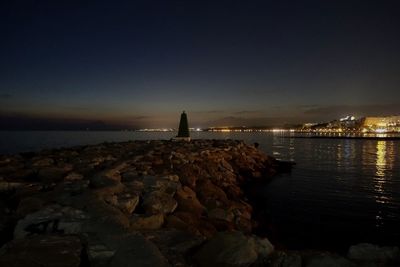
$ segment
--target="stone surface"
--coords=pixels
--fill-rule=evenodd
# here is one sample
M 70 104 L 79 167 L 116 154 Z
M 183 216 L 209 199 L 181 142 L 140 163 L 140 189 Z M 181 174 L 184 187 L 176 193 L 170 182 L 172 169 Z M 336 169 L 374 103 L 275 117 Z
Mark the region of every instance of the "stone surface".
M 263 250 L 266 248 L 260 248 L 253 238 L 246 237 L 246 236 L 239 232 L 222 232 L 218 233 L 204 245 L 200 249 L 194 256 L 196 262 L 200 267 L 204 266 L 249 266 L 255 262 L 256 262 L 261 253 L 263 257 L 272 253 L 272 251 Z
M 143 207 L 147 213 L 152 214 L 157 214 L 162 213 L 166 214 L 171 213 L 176 209 L 177 205 L 178 205 L 176 200 L 169 194 L 162 191 L 154 191 L 144 196 Z
M 160 266 L 158 267 L 170 266 L 165 258 L 154 244 L 146 239 L 141 235 L 132 235 L 124 239 L 112 258 L 109 267 L 149 267 Z
M 81 232 L 83 221 L 89 217 L 82 211 L 69 207 L 63 207 L 59 205 L 53 205 L 44 208 L 36 212 L 29 214 L 23 219 L 19 220 L 14 231 L 14 238 L 19 239 L 31 236 L 35 234 L 76 234 Z
M 82 246 L 79 238 L 72 236 L 65 236 L 61 237 L 57 236 L 36 236 L 31 238 L 15 240 L 9 243 L 2 248 L 2 253 L 0 256 L 0 266 L 15 267 L 76 267 L 80 266 L 81 258 Z
M 133 193 L 123 193 L 117 195 L 117 206 L 124 212 L 130 214 L 134 211 L 139 202 L 139 196 Z
M 204 242 L 204 238 L 198 236 L 193 234 L 186 231 L 171 229 L 165 230 L 151 231 L 146 234 L 147 239 L 154 243 L 166 257 L 170 263 L 174 266 L 187 266 L 188 264 L 187 260 L 190 256 L 190 252 L 200 246 Z
M 331 267 L 355 267 L 356 265 L 347 259 L 338 255 L 333 254 L 329 253 L 319 253 L 310 257 L 306 260 L 305 265 L 307 267 L 318 267 L 322 266 Z
M 136 230 L 155 230 L 160 229 L 164 222 L 164 215 L 162 214 L 155 214 L 153 215 L 134 215 L 130 220 L 130 225 L 131 229 Z
M 296 252 L 290 252 L 276 251 L 271 257 L 265 265 L 271 267 L 302 267 L 302 259 L 300 254 Z
M 400 263 L 400 251 L 398 247 L 382 247 L 371 244 L 365 243 L 360 244 L 356 245 L 350 247 L 348 253 L 348 258 L 350 259 L 362 261 L 375 261 L 386 262 L 395 261 Z
M 183 188 L 178 189 L 176 193 L 175 198 L 177 200 L 178 204 L 177 210 L 180 211 L 188 212 L 193 213 L 200 217 L 206 211 L 205 207 L 201 204 L 197 198 L 196 194 L 193 190 L 186 186 L 181 187 Z

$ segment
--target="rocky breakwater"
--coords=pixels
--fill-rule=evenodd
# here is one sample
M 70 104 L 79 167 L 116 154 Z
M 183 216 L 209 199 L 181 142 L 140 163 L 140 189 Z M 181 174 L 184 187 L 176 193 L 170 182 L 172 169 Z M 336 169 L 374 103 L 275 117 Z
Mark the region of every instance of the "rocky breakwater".
M 240 187 L 249 180 L 267 179 L 276 173 L 277 162 L 254 147 L 240 141 L 196 140 L 191 142 L 157 141 L 141 141 L 118 143 L 105 143 L 97 145 L 42 151 L 38 153 L 24 153 L 17 155 L 0 156 L 0 235 L 1 239 L 0 266 L 218 266 L 249 266 L 253 264 L 262 264 L 267 261 L 274 249 L 268 240 L 252 235 L 252 230 L 256 223 L 252 218 L 252 208 Z

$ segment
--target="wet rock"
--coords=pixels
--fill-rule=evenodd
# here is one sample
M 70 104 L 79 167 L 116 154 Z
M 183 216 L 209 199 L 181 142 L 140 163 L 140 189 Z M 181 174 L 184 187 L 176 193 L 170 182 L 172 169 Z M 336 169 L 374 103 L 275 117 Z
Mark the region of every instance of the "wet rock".
M 164 216 L 163 214 L 145 215 L 140 215 L 134 214 L 130 220 L 130 228 L 134 230 L 156 230 L 162 227 L 162 226 L 164 222 Z
M 12 241 L 2 248 L 3 253 L 0 256 L 0 266 L 6 266 L 23 267 L 27 266 L 38 267 L 80 267 L 82 246 L 79 238 L 72 236 L 36 236 L 31 238 L 14 240 Z
M 143 207 L 147 213 L 152 214 L 164 213 L 165 214 L 171 213 L 176 209 L 177 205 L 178 205 L 176 200 L 168 194 L 161 191 L 154 191 L 150 193 L 145 195 L 143 203 Z
M 273 251 L 272 245 L 261 247 L 257 243 L 254 238 L 248 237 L 239 232 L 219 232 L 211 239 L 203 245 L 195 255 L 194 258 L 200 267 L 205 266 L 249 266 L 255 262 L 260 257 L 264 257 L 270 255 Z
M 355 245 L 350 247 L 348 253 L 348 258 L 354 260 L 360 261 L 364 261 L 393 262 L 400 262 L 400 251 L 398 247 L 382 247 L 375 245 L 367 243 L 360 243 L 362 244 Z

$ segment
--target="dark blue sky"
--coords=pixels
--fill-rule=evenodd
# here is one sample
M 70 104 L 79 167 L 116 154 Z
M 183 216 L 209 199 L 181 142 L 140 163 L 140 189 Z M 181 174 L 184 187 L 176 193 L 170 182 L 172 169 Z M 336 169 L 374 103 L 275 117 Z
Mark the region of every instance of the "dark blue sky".
M 360 116 L 371 115 L 400 114 L 399 102 L 400 94 L 400 5 L 393 1 L 150 1 L 70 1 L 3 1 L 0 5 L 0 111 L 2 126 L 24 124 L 27 128 L 41 120 L 40 128 L 52 124 L 62 128 L 64 124 L 101 123 L 137 127 L 176 126 L 181 110 L 187 110 L 192 127 L 222 124 L 253 125 L 328 120 L 350 113 Z

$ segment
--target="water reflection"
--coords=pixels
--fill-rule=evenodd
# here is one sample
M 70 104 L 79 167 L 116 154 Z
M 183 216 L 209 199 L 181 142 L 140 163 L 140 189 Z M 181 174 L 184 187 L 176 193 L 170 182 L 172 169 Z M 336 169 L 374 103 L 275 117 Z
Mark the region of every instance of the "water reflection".
M 374 183 L 375 199 L 376 203 L 380 204 L 384 204 L 389 203 L 392 201 L 391 197 L 387 194 L 386 189 L 386 185 L 390 176 L 389 170 L 391 169 L 393 161 L 392 156 L 388 151 L 388 141 L 377 141 L 376 146 L 376 158 L 375 169 L 376 167 Z M 376 226 L 378 227 L 382 225 L 382 212 L 378 210 L 378 213 L 375 218 L 376 218 Z

